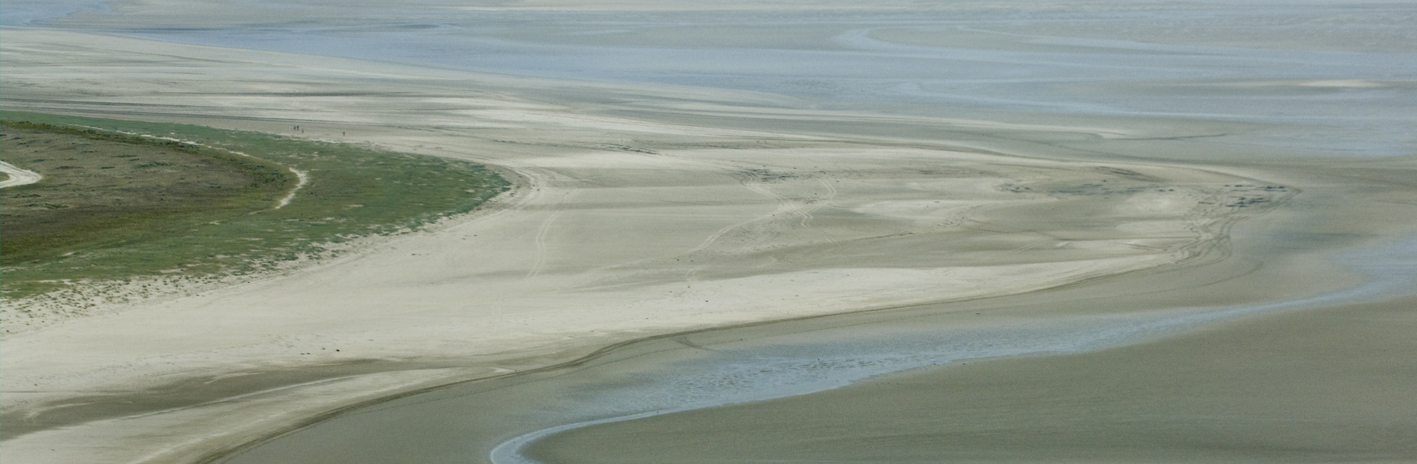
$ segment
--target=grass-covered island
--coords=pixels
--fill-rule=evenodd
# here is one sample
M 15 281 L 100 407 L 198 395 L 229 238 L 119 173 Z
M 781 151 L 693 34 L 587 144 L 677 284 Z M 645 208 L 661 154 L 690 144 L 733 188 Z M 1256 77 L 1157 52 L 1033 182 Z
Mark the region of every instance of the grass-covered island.
M 5 161 L 45 176 L 37 183 L 0 190 L 0 264 L 3 268 L 3 293 L 10 317 L 50 318 L 81 309 L 103 293 L 129 293 L 122 298 L 161 292 L 159 282 L 213 282 L 280 269 L 296 261 L 330 256 L 340 243 L 357 238 L 415 230 L 443 217 L 465 213 L 509 188 L 508 181 L 480 165 L 442 158 L 384 152 L 366 147 L 292 139 L 274 135 L 182 125 L 3 111 L 0 145 Z

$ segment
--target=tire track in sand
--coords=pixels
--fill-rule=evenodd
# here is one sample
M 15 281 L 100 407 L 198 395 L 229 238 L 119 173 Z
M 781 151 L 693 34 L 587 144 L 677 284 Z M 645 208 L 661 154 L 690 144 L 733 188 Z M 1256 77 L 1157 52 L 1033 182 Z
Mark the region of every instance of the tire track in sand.
M 810 224 L 815 217 L 812 213 L 836 197 L 837 190 L 823 179 L 816 179 L 826 188 L 828 193 L 825 199 L 815 202 L 802 201 L 779 194 L 766 187 L 766 183 L 760 182 L 743 181 L 742 185 L 753 192 L 773 200 L 778 204 L 774 211 L 749 219 L 725 226 L 709 236 L 697 246 L 680 256 L 686 256 L 704 251 L 730 232 L 751 224 L 767 221 L 785 214 L 800 217 L 799 226 L 824 238 L 828 244 L 835 244 L 840 241 Z M 686 271 L 684 280 L 688 283 L 696 282 L 698 274 L 705 266 L 696 266 Z
M 536 277 L 545 269 L 549 256 L 547 244 L 546 240 L 553 225 L 559 217 L 564 211 L 563 207 L 566 201 L 572 194 L 572 192 L 563 192 L 552 207 L 553 211 L 540 225 L 534 238 L 534 243 L 536 250 L 536 257 L 532 265 L 524 279 L 530 279 Z

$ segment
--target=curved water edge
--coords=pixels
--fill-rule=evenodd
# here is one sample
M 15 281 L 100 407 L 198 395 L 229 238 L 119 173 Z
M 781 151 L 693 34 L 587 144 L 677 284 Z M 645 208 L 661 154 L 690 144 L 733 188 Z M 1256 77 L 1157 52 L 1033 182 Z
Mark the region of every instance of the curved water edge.
M 1349 253 L 1337 259 L 1337 263 L 1364 276 L 1363 284 L 1306 298 L 1266 304 L 1218 308 L 1188 308 L 1158 313 L 1103 317 L 1086 317 L 1006 327 L 875 333 L 855 339 L 832 338 L 831 343 L 792 343 L 747 350 L 717 350 L 702 357 L 657 370 L 658 377 L 629 375 L 639 383 L 576 399 L 573 404 L 592 418 L 536 430 L 505 441 L 494 447 L 488 458 L 495 464 L 541 464 L 523 453 L 527 446 L 540 439 L 578 428 L 707 408 L 802 395 L 834 389 L 882 375 L 970 360 L 1014 356 L 1078 353 L 1122 346 L 1198 328 L 1202 325 L 1266 313 L 1361 302 L 1409 293 L 1417 275 L 1417 237 Z

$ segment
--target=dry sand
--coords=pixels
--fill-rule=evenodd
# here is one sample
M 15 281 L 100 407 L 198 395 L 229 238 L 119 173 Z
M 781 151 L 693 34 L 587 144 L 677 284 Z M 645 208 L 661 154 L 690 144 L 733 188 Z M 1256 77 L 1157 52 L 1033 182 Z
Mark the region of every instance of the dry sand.
M 0 171 L 6 174 L 7 178 L 0 182 L 0 188 L 20 186 L 36 183 L 42 179 L 41 175 L 32 171 L 26 170 L 13 165 L 7 162 L 0 162 Z
M 524 370 L 571 359 L 599 347 L 652 334 L 722 325 L 1023 293 L 1141 270 L 1216 262 L 1228 257 L 1229 227 L 1287 202 L 1304 187 L 1261 167 L 1229 167 L 1131 159 L 1068 159 L 1078 151 L 1037 149 L 1060 140 L 1147 138 L 1155 133 L 1144 125 L 1024 124 L 816 112 L 791 99 L 767 95 L 666 87 L 597 85 L 502 77 L 336 59 L 180 45 L 55 31 L 4 29 L 4 107 L 281 132 L 298 123 L 312 137 L 485 162 L 504 170 L 519 186 L 483 210 L 434 230 L 375 245 L 354 256 L 256 283 L 128 306 L 118 306 L 0 340 L 4 462 L 188 462 L 306 422 L 336 408 L 424 387 Z M 1313 291 L 1339 286 L 1345 273 L 1311 273 Z M 974 136 L 915 135 L 901 127 L 933 127 Z M 1390 224 L 1369 228 L 1379 234 L 1407 226 Z

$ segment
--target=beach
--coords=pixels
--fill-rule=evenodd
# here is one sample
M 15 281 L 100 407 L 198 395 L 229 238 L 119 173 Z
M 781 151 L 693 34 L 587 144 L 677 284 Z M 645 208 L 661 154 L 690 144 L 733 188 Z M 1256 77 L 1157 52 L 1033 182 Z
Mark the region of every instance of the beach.
M 1366 460 L 1411 461 L 1417 452 L 1399 438 L 1415 431 L 1411 352 L 1411 249 L 1417 194 L 1410 143 L 1391 133 L 1412 95 L 1411 75 L 1341 80 L 1280 76 L 1262 88 L 1279 96 L 1377 92 L 1391 97 L 1374 117 L 1316 145 L 1290 135 L 1347 118 L 1348 100 L 1324 118 L 1213 116 L 1176 111 L 1027 111 L 996 102 L 951 111 L 899 109 L 885 96 L 858 105 L 758 87 L 733 88 L 625 80 L 607 74 L 580 81 L 546 69 L 520 76 L 401 60 L 234 48 L 157 40 L 163 33 L 103 33 L 108 16 L 85 13 L 89 32 L 37 27 L 4 27 L 3 109 L 194 124 L 369 146 L 486 164 L 515 185 L 476 211 L 407 235 L 366 241 L 342 257 L 243 283 L 116 305 L 97 294 L 81 318 L 59 312 L 18 313 L 8 300 L 0 360 L 0 460 L 25 463 L 348 462 L 692 462 L 845 457 L 879 461 L 1120 460 Z M 899 32 L 832 36 L 854 48 L 876 39 L 930 47 L 926 36 Z M 772 359 L 771 375 L 741 377 L 746 360 Z M 122 12 L 137 27 L 152 19 L 136 5 Z M 1214 80 L 1203 85 L 1232 90 L 1253 83 Z

